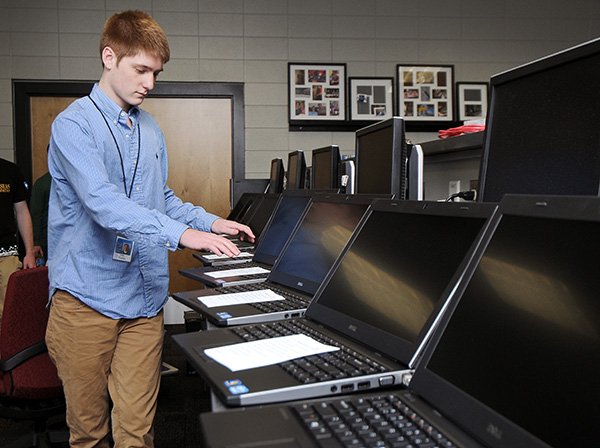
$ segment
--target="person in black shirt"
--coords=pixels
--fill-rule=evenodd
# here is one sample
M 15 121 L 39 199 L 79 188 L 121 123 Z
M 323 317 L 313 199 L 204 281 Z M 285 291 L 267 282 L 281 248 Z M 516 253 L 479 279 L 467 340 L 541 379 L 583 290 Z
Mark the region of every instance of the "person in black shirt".
M 7 283 L 11 274 L 22 267 L 26 269 L 35 267 L 35 260 L 33 240 L 33 226 L 27 203 L 29 192 L 28 184 L 15 164 L 0 158 L 0 213 L 4 218 L 0 220 L 0 319 L 2 314 Z M 17 227 L 25 246 L 25 254 L 22 264 L 18 256 L 18 248 Z

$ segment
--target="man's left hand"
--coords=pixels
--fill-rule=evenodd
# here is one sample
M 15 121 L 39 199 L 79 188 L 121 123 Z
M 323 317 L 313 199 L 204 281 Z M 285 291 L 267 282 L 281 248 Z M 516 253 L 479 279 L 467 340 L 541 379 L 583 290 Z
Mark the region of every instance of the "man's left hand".
M 220 234 L 233 235 L 231 236 L 239 235 L 241 240 L 251 242 L 255 242 L 255 236 L 250 228 L 247 226 L 234 221 L 233 221 L 220 218 L 213 222 L 211 229 L 214 233 Z

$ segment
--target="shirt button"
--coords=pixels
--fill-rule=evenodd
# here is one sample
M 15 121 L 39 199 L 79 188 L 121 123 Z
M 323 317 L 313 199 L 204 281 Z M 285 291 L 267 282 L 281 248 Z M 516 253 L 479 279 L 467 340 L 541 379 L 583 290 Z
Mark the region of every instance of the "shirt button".
M 127 139 L 130 138 L 130 134 L 126 134 L 126 137 Z
M 138 187 L 140 186 L 136 187 L 136 191 L 140 191 L 140 187 Z
M 170 247 L 170 243 L 168 241 L 166 244 L 166 247 Z

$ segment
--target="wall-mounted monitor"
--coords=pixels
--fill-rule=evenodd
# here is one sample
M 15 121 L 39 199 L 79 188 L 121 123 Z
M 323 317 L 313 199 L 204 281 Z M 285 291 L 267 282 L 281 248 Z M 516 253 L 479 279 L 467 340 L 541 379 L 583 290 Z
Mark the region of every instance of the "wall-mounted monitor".
M 271 193 L 281 193 L 284 188 L 284 179 L 285 173 L 283 161 L 281 158 L 276 158 L 271 160 L 270 171 L 270 176 L 268 192 Z
M 340 159 L 340 154 L 339 147 L 334 145 L 324 147 L 315 149 L 312 152 L 312 167 L 311 180 L 312 178 L 311 188 L 318 190 L 339 190 L 339 176 L 338 171 Z
M 356 169 L 355 192 L 359 194 L 392 194 L 397 199 L 406 199 L 407 177 L 407 146 L 405 136 L 404 120 L 399 117 L 394 117 L 363 128 L 356 131 L 356 150 L 355 161 Z
M 600 77 L 600 38 L 549 56 L 491 77 L 491 99 L 487 119 L 478 195 L 480 201 L 497 202 L 506 194 L 598 195 L 600 183 L 600 93 L 597 82 Z
M 289 152 L 288 157 L 287 184 L 286 188 L 291 190 L 302 189 L 305 187 L 306 164 L 304 154 L 301 150 Z

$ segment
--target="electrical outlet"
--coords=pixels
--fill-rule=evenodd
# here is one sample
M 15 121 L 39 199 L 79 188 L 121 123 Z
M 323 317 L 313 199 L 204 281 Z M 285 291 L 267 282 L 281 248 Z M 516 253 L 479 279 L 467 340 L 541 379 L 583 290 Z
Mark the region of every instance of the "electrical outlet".
M 450 196 L 457 193 L 461 191 L 461 184 L 460 180 L 451 180 L 453 181 L 449 181 L 449 192 L 448 196 Z

